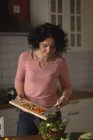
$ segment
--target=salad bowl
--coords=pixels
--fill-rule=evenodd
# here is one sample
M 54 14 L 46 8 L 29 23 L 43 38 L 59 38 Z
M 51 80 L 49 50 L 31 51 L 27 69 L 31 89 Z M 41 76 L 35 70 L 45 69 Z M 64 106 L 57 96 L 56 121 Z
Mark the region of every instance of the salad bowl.
M 54 139 L 52 140 L 62 137 L 62 135 L 63 135 L 67 125 L 69 121 L 69 118 L 66 117 L 66 118 L 62 120 L 61 116 L 60 118 L 53 119 L 55 118 L 47 120 L 46 121 L 42 120 L 43 121 L 38 121 L 36 120 L 35 122 L 39 130 L 39 134 L 41 135 L 43 139 L 48 139 L 48 140 L 52 139 L 50 140 Z

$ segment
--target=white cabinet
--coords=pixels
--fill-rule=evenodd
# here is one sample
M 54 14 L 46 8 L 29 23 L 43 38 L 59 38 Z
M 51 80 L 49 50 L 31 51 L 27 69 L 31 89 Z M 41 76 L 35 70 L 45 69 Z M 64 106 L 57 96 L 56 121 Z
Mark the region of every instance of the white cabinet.
M 87 99 L 83 99 L 70 101 L 70 104 L 67 105 L 63 107 L 62 108 L 61 110 L 63 118 L 68 114 L 68 116 L 70 119 L 70 121 L 67 127 L 65 132 L 93 132 L 93 98 L 89 98 Z
M 49 6 L 50 8 L 49 3 L 51 1 L 45 0 L 30 0 L 30 11 L 31 21 L 31 25 L 37 26 L 35 25 L 41 24 L 45 22 L 48 22 L 49 20 Z
M 51 22 L 58 25 L 59 23 L 68 34 L 69 36 L 69 46 L 71 49 L 71 51 L 85 51 L 93 50 L 93 38 L 92 40 L 93 34 L 93 27 L 92 29 L 93 21 L 93 0 L 45 0 L 47 1 L 41 0 L 32 0 L 30 1 L 31 13 L 31 21 L 32 25 L 36 25 L 41 24 L 45 22 Z
M 93 15 L 92 17 L 93 9 L 93 0 L 49 0 L 50 4 L 49 14 L 50 18 L 50 21 L 55 24 L 60 24 L 63 28 L 69 34 L 69 38 L 70 42 L 69 41 L 69 46 L 74 52 L 74 50 L 77 51 L 93 50 L 93 38 L 92 40 L 93 32 L 92 26 L 93 24 Z
M 10 109 L 6 109 L 0 110 L 0 116 L 3 116 L 4 118 L 4 126 L 5 132 L 5 136 L 15 136 L 16 134 L 16 128 L 17 124 L 18 114 L 17 108 L 8 108 Z

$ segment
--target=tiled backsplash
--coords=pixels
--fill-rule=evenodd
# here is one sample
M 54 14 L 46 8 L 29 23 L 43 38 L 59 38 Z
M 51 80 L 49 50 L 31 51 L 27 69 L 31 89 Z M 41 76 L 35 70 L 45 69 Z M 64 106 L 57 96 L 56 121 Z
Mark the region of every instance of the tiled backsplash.
M 25 34 L 1 34 L 0 37 L 0 88 L 5 87 L 13 86 L 15 74 L 16 72 L 17 63 L 19 55 L 21 52 L 26 50 L 30 48 L 29 47 L 27 40 L 27 35 Z M 93 52 L 82 52 L 79 51 L 75 52 L 69 52 L 63 55 L 67 58 L 67 59 L 69 67 L 71 79 L 72 80 L 73 88 L 82 89 L 86 89 L 93 90 Z

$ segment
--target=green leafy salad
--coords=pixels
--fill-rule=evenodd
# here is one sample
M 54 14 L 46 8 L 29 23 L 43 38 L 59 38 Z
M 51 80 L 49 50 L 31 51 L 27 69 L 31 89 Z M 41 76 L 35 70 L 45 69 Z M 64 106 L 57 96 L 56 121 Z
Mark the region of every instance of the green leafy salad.
M 53 120 L 41 121 L 39 125 L 39 131 L 43 138 L 46 139 L 60 137 L 63 133 L 65 129 L 65 126 L 66 128 L 64 121 L 63 123 L 61 119 L 57 119 L 59 120 Z

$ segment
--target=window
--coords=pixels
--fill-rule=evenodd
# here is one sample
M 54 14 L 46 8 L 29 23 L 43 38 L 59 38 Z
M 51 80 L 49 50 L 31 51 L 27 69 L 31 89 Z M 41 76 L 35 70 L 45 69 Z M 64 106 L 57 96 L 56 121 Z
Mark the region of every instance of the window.
M 58 24 L 61 25 L 62 28 L 66 30 L 67 33 L 68 31 L 70 43 L 69 46 L 72 48 L 80 48 L 82 45 L 82 36 L 81 17 L 82 13 L 81 12 L 81 0 L 50 0 L 51 9 L 50 10 L 50 15 L 51 23 L 58 25 Z
M 63 21 L 62 23 L 63 17 L 63 12 L 62 14 L 63 10 L 63 1 L 61 0 L 51 0 L 51 4 L 50 2 L 51 6 L 51 16 L 50 20 L 51 18 L 51 23 L 58 25 L 61 25 L 62 28 L 62 25 Z
M 71 47 L 81 47 L 81 0 L 70 0 L 70 39 L 71 45 L 70 43 Z

